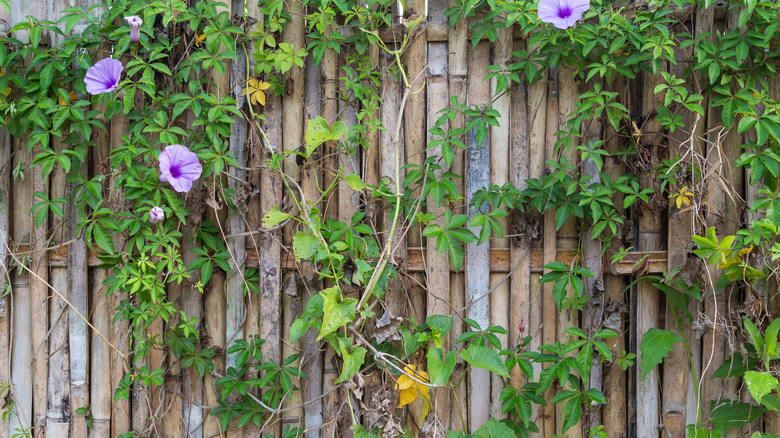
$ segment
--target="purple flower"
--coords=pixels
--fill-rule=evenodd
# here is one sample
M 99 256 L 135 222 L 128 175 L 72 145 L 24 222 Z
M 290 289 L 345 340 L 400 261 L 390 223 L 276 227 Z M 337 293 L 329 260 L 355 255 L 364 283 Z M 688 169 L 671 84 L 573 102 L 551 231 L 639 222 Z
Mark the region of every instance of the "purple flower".
M 131 42 L 138 42 L 140 38 L 140 28 L 143 23 L 143 21 L 140 17 L 136 16 L 129 16 L 123 18 L 128 24 L 131 28 L 130 37 Z
M 163 209 L 158 206 L 155 206 L 150 210 L 149 215 L 149 221 L 153 224 L 157 223 L 164 219 L 165 215 Z
M 92 95 L 115 91 L 118 85 L 123 67 L 120 61 L 111 58 L 107 58 L 99 61 L 89 68 L 84 79 L 86 86 L 86 90 Z
M 582 17 L 583 13 L 589 9 L 590 5 L 590 0 L 540 0 L 538 6 L 538 15 L 541 20 L 548 23 L 552 23 L 556 27 L 560 29 L 565 29 L 574 26 L 576 22 Z
M 202 167 L 195 153 L 191 152 L 187 147 L 180 145 L 171 145 L 166 147 L 159 157 L 160 182 L 169 182 L 176 192 L 188 192 L 192 186 L 192 182 L 200 177 L 202 171 Z

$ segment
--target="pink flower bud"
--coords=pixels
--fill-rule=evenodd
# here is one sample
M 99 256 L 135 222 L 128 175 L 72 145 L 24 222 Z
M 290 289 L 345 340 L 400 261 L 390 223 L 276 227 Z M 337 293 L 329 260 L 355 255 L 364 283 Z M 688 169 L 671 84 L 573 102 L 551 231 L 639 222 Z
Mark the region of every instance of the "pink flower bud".
M 143 24 L 143 20 L 137 16 L 127 16 L 129 17 L 124 17 L 131 29 L 130 38 L 132 42 L 138 42 L 140 38 L 140 28 Z
M 165 215 L 163 209 L 158 206 L 155 206 L 150 210 L 149 215 L 149 221 L 153 224 L 157 223 L 164 219 Z

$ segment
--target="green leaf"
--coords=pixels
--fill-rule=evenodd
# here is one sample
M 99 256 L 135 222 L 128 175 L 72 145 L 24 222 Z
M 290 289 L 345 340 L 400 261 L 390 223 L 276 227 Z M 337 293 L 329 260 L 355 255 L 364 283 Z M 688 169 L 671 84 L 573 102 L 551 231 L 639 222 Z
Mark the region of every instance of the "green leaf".
M 342 295 L 337 285 L 324 290 L 319 293 L 323 299 L 323 323 L 317 341 L 322 339 L 329 334 L 334 332 L 343 326 L 354 320 L 357 300 L 352 298 L 341 300 Z
M 271 228 L 288 219 L 291 215 L 287 213 L 283 212 L 279 210 L 278 206 L 274 206 L 265 216 L 262 221 L 262 226 L 265 228 Z
M 474 438 L 516 438 L 516 435 L 508 426 L 492 417 L 488 422 L 481 426 L 473 435 Z
M 765 396 L 772 392 L 778 385 L 778 379 L 768 373 L 753 371 L 747 371 L 744 375 L 745 380 L 748 389 L 755 400 L 760 403 Z
M 507 378 L 510 377 L 509 373 L 499 355 L 496 351 L 487 347 L 481 346 L 473 342 L 467 349 L 462 351 L 460 355 L 467 362 L 471 365 L 476 367 L 485 369 Z
M 670 331 L 651 328 L 645 334 L 642 340 L 640 349 L 642 366 L 641 373 L 643 378 L 657 365 L 661 363 L 663 360 L 673 348 L 674 343 L 682 341 L 679 336 Z
M 435 347 L 428 350 L 427 356 L 428 368 L 430 375 L 430 383 L 434 385 L 443 385 L 447 384 L 456 364 L 457 359 L 455 350 L 448 352 L 445 360 L 442 348 Z
M 293 237 L 293 249 L 296 261 L 300 261 L 302 259 L 309 259 L 315 254 L 320 246 L 320 241 L 316 236 L 310 235 L 300 231 Z
M 368 186 L 362 181 L 359 175 L 355 174 L 348 174 L 345 178 L 349 186 L 355 191 L 360 192 Z
M 363 364 L 367 350 L 362 347 L 356 347 L 352 349 L 352 352 L 348 352 L 351 345 L 351 339 L 339 339 L 339 346 L 344 360 L 344 364 L 340 375 L 334 384 L 337 384 L 345 381 L 352 377 L 360 368 Z

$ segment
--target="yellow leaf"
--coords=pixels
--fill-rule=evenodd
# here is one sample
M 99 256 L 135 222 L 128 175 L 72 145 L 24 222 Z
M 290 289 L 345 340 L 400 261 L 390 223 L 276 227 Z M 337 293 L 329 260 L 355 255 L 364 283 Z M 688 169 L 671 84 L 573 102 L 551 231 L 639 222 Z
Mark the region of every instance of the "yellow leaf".
M 417 397 L 417 390 L 413 387 L 409 387 L 409 388 L 402 390 L 400 394 L 399 408 L 413 402 Z
M 196 46 L 199 47 L 205 42 L 205 38 L 206 38 L 205 34 L 201 34 L 196 36 L 195 41 Z
M 403 373 L 398 379 L 396 385 L 396 389 L 400 389 L 400 395 L 399 408 L 411 403 L 417 399 L 418 394 L 421 395 L 425 402 L 423 419 L 427 415 L 429 400 L 429 387 L 420 383 Z M 405 372 L 423 382 L 429 382 L 429 376 L 427 372 L 423 371 L 417 371 L 415 365 L 407 365 L 404 369 Z
M 270 86 L 270 84 L 266 82 L 256 80 L 255 78 L 250 78 L 247 82 L 246 88 L 242 91 L 242 95 L 250 94 L 250 102 L 254 104 L 258 104 L 264 106 L 266 102 L 266 97 L 263 91 L 268 89 Z

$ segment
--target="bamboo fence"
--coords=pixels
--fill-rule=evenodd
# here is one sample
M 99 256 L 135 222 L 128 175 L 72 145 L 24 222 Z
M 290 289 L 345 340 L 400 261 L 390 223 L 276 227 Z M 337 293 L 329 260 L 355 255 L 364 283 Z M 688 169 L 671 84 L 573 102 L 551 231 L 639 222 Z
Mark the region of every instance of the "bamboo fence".
M 0 298 L 0 382 L 12 382 L 20 415 L 0 427 L 0 438 L 10 438 L 17 427 L 33 425 L 35 437 L 115 437 L 132 429 L 144 436 L 205 438 L 221 435 L 218 421 L 208 413 L 217 403 L 216 377 L 184 370 L 158 350 L 149 355 L 147 366 L 166 369 L 165 384 L 147 395 L 135 394 L 127 401 L 113 401 L 113 390 L 125 372 L 122 359 L 131 349 L 126 322 L 112 322 L 121 294 L 107 297 L 102 282 L 108 275 L 80 237 L 73 240 L 77 215 L 72 207 L 64 219 L 52 216 L 36 229 L 30 214 L 34 191 L 49 191 L 53 197 L 69 197 L 72 189 L 59 169 L 46 181 L 31 167 L 25 139 L 16 139 L 1 131 L 0 144 L 0 237 L 14 252 L 32 254 L 28 273 L 16 269 L 6 247 L 0 260 L 3 279 L 11 282 L 12 294 Z M 633 219 L 637 250 L 631 259 L 611 265 L 595 241 L 585 244 L 585 264 L 597 274 L 586 288 L 591 300 L 583 312 L 558 312 L 551 297 L 552 284 L 539 284 L 545 263 L 574 260 L 571 250 L 577 247 L 577 223 L 571 218 L 556 234 L 554 213 L 518 220 L 510 216 L 503 225 L 525 236 L 496 239 L 486 246 L 467 245 L 463 272 L 451 271 L 447 256 L 435 254 L 435 244 L 411 228 L 396 254 L 403 280 L 388 288 L 387 308 L 392 316 L 423 317 L 467 307 L 466 315 L 484 327 L 492 323 L 509 329 L 501 341 L 515 346 L 524 336 L 533 335 L 532 348 L 555 342 L 572 324 L 591 332 L 600 323 L 620 333 L 611 344 L 613 354 L 636 351 L 644 333 L 650 328 L 671 326 L 670 313 L 661 292 L 645 284 L 622 291 L 632 279 L 634 259 L 648 255 L 648 273 L 685 266 L 690 248 L 691 213 L 659 213 L 647 212 Z M 198 204 L 191 209 L 194 221 L 208 219 L 224 227 L 234 259 L 231 272 L 216 272 L 202 295 L 193 287 L 198 274 L 168 292 L 175 305 L 200 320 L 201 337 L 224 350 L 232 340 L 257 334 L 264 339 L 263 356 L 276 361 L 297 351 L 308 377 L 299 393 L 284 406 L 283 419 L 263 431 L 279 437 L 286 426 L 306 428 L 308 438 L 351 437 L 350 407 L 358 418 L 368 415 L 382 380 L 369 375 L 361 401 L 347 386 L 333 386 L 340 367 L 330 351 L 324 354 L 311 336 L 289 345 L 290 324 L 303 310 L 316 282 L 311 267 L 297 266 L 281 245 L 290 245 L 293 227 L 257 234 L 264 213 L 283 202 L 280 179 L 269 172 L 249 172 L 231 168 L 231 188 L 239 189 L 238 179 L 247 179 L 253 188 L 243 217 Z M 475 106 L 491 100 L 496 83 L 485 80 L 486 66 L 512 63 L 511 51 L 527 46 L 527 39 L 510 29 L 501 30 L 495 43 L 484 40 L 472 47 L 466 22 L 449 29 L 445 15 L 447 0 L 414 0 L 406 6 L 421 13 L 427 6 L 428 23 L 403 56 L 415 90 L 425 83 L 425 92 L 409 96 L 399 138 L 393 138 L 403 91 L 390 72 L 382 76 L 382 107 L 377 115 L 387 130 L 370 138 L 372 148 L 336 158 L 329 144 L 319 158 L 346 167 L 371 185 L 395 174 L 394 152 L 399 147 L 401 164 L 419 163 L 436 149 L 427 151 L 428 130 L 453 95 Z M 459 188 L 470 198 L 480 187 L 510 181 L 522 189 L 526 178 L 541 177 L 553 155 L 554 135 L 564 124 L 583 85 L 573 80 L 571 69 L 546 71 L 542 82 L 513 84 L 511 92 L 493 102 L 502 119 L 482 145 L 471 131 L 465 137 L 468 149 L 457 153 L 453 171 L 465 175 Z M 592 387 L 604 392 L 608 404 L 586 410 L 579 425 L 567 432 L 570 437 L 587 436 L 588 427 L 604 423 L 609 437 L 680 437 L 696 416 L 695 386 L 683 348 L 678 344 L 663 364 L 642 379 L 636 365 L 625 371 L 616 363 L 594 364 Z M 270 146 L 292 151 L 301 144 L 307 120 L 317 116 L 356 121 L 355 108 L 342 108 L 336 99 L 347 54 L 328 53 L 317 67 L 309 60 L 303 68 L 292 67 L 285 96 L 268 98 L 263 124 Z M 434 391 L 434 408 L 445 428 L 473 431 L 491 417 L 502 418 L 500 396 L 505 381 L 480 369 L 472 369 L 456 392 Z M 714 330 L 689 333 L 696 370 L 706 376 L 701 385 L 703 403 L 724 398 L 750 400 L 740 381 L 706 379 L 732 351 L 717 324 Z M 635 81 L 619 80 L 607 86 L 630 100 L 631 114 L 646 114 L 656 104 L 652 89 L 661 77 L 647 74 Z M 127 118 L 115 115 L 105 131 L 94 133 L 90 164 L 81 171 L 95 176 L 127 128 Z M 56 21 L 61 10 L 74 6 L 71 0 L 40 0 L 14 3 L 10 15 L 0 16 L 7 23 L 17 23 L 29 15 Z M 241 120 L 231 130 L 230 149 L 242 168 L 262 162 L 260 142 Z M 688 15 L 683 25 L 699 34 L 736 27 L 735 15 L 715 12 L 717 6 Z M 212 77 L 218 87 L 244 105 L 241 83 L 255 62 L 241 54 L 226 74 Z M 735 190 L 748 201 L 756 196 L 740 168 L 734 168 L 733 146 L 722 163 L 715 163 L 720 154 L 699 142 L 695 151 L 711 163 L 727 166 Z M 746 211 L 715 190 L 711 203 L 724 217 L 708 217 L 721 234 L 732 234 Z M 707 288 L 702 308 L 691 308 L 717 322 L 742 299 L 738 291 L 715 293 Z M 322 209 L 332 217 L 345 221 L 362 208 L 356 194 L 344 183 Z M 553 405 L 532 411 L 541 438 L 561 434 L 562 408 Z M 308 199 L 316 198 L 315 169 L 300 167 L 292 156 L 284 162 L 284 172 L 294 177 Z M 304 16 L 294 13 L 282 39 L 298 48 L 305 46 Z M 607 138 L 606 149 L 615 151 L 619 142 L 610 126 L 595 125 L 583 136 L 583 143 Z M 261 296 L 244 296 L 241 289 L 243 268 L 259 269 Z M 706 106 L 704 118 L 684 121 L 702 134 L 721 119 L 717 109 Z M 780 434 L 778 417 L 767 417 L 750 425 L 756 430 Z M 224 432 L 227 437 L 255 437 L 261 432 L 253 426 Z M 215 375 L 223 375 L 236 358 L 229 355 L 217 361 Z M 605 171 L 615 179 L 629 170 L 606 160 Z M 456 319 L 447 347 L 453 347 L 465 326 Z M 397 26 L 380 34 L 389 45 L 403 32 Z M 27 165 L 23 180 L 11 179 L 11 170 L 21 163 Z M 410 413 L 405 424 L 417 435 L 421 419 Z M 372 48 L 377 68 L 392 63 Z M 75 410 L 89 405 L 92 426 Z M 525 377 L 515 371 L 509 384 L 522 386 Z M 734 133 L 723 140 L 726 147 L 741 144 Z M 256 5 L 248 3 L 249 15 L 262 20 Z M 245 2 L 236 0 L 227 8 L 240 13 Z M 70 308 L 50 290 L 46 282 L 70 301 Z M 682 64 L 667 66 L 671 73 L 682 75 Z M 598 177 L 595 167 L 585 162 L 584 171 Z M 47 237 L 60 248 L 45 252 Z M 691 58 L 690 49 L 681 49 L 679 60 Z M 161 334 L 165 328 L 160 321 L 151 330 Z M 369 211 L 365 211 L 382 222 L 381 211 Z M 747 429 L 728 436 L 747 436 Z M 186 251 L 185 264 L 195 256 Z

